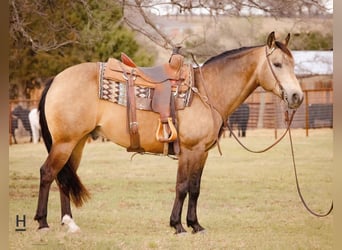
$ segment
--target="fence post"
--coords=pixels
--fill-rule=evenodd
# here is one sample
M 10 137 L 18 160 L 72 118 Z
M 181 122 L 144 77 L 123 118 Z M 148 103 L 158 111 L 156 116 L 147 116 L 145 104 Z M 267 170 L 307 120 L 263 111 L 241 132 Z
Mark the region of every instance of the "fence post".
M 264 127 L 264 120 L 265 104 L 265 94 L 266 93 L 262 92 L 260 94 L 260 100 L 259 111 L 258 115 L 257 128 L 259 128 L 259 129 Z
M 11 132 L 12 127 L 11 129 L 12 124 L 11 119 L 12 119 L 11 110 L 11 102 L 9 102 L 9 107 L 8 105 L 9 109 L 9 113 L 8 111 L 9 117 L 9 145 L 10 145 L 12 144 L 11 135 L 12 137 Z
M 308 98 L 308 91 L 306 90 L 304 91 L 305 95 L 305 121 L 306 133 L 306 137 L 310 136 L 309 135 L 309 112 L 308 108 L 309 104 L 307 103 L 309 103 Z
M 278 116 L 279 106 L 277 101 L 275 100 L 276 96 L 274 94 L 272 97 L 273 101 L 272 99 L 274 110 L 274 124 L 275 132 L 274 130 L 275 138 L 276 139 L 277 139 L 277 135 L 278 121 Z

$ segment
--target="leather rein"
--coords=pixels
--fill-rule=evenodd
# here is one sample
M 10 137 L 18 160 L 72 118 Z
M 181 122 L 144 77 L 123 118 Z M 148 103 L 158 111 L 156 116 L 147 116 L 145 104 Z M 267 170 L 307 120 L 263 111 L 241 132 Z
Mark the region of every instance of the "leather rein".
M 250 152 L 255 153 L 262 153 L 267 151 L 272 148 L 277 144 L 284 138 L 287 133 L 289 133 L 289 135 L 291 150 L 292 157 L 293 167 L 296 183 L 297 192 L 299 196 L 301 201 L 308 212 L 317 217 L 325 217 L 329 215 L 332 211 L 333 209 L 333 202 L 331 202 L 331 205 L 328 211 L 325 213 L 320 214 L 312 210 L 306 203 L 301 191 L 298 179 L 297 173 L 297 169 L 294 154 L 293 144 L 292 140 L 291 131 L 290 129 L 296 110 L 292 111 L 291 117 L 289 117 L 289 112 L 287 111 L 289 110 L 285 111 L 285 122 L 287 123 L 287 127 L 285 131 L 281 137 L 272 144 L 269 146 L 261 150 L 252 150 L 245 146 L 238 138 L 232 130 L 232 129 L 229 125 L 229 123 L 227 123 L 228 128 L 230 132 L 239 144 L 245 149 Z M 266 48 L 266 56 L 268 64 L 274 77 L 276 81 L 276 83 L 280 88 L 282 92 L 282 96 L 284 101 L 288 101 L 285 99 L 287 98 L 282 86 L 275 73 L 269 59 L 269 54 L 270 56 L 273 52 L 273 48 L 268 54 L 267 51 L 267 45 Z M 274 89 L 277 86 L 275 85 Z
M 284 138 L 287 133 L 289 133 L 293 165 L 297 191 L 301 201 L 308 212 L 317 217 L 323 217 L 327 216 L 332 212 L 333 208 L 333 202 L 331 202 L 330 208 L 326 213 L 320 214 L 315 212 L 311 209 L 309 207 L 305 201 L 301 191 L 298 179 L 293 146 L 292 138 L 290 128 L 296 111 L 295 108 L 289 118 L 289 112 L 285 110 L 285 122 L 287 123 L 287 127 L 285 131 L 281 137 L 269 146 L 261 150 L 252 150 L 246 147 L 238 138 L 232 130 L 227 121 L 223 117 L 218 110 L 213 104 L 208 96 L 207 91 L 205 84 L 205 80 L 202 73 L 201 68 L 192 54 L 193 61 L 197 64 L 202 80 L 205 93 L 205 96 L 200 95 L 197 89 L 191 89 L 201 98 L 202 102 L 208 104 L 211 110 L 213 118 L 214 120 L 214 115 L 215 111 L 221 115 L 223 122 L 222 128 L 226 131 L 227 126 L 233 136 L 242 147 L 248 151 L 254 153 L 262 153 L 267 151 L 272 148 L 276 145 Z M 275 80 L 275 84 L 272 91 L 278 86 L 280 88 L 281 92 L 282 99 L 287 103 L 287 96 L 282 85 L 274 71 L 271 63 L 269 57 L 275 49 L 275 47 L 268 52 L 266 45 L 265 49 L 266 55 L 266 59 L 272 74 Z M 218 136 L 214 145 L 217 144 L 219 152 L 222 155 L 219 143 L 219 136 Z

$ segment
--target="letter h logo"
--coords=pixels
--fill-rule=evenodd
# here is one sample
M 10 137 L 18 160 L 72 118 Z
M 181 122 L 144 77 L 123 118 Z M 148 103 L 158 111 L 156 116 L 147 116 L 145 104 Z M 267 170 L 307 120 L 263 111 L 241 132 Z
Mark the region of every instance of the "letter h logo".
M 24 214 L 21 219 L 20 217 L 19 219 L 19 215 L 16 215 L 16 227 L 15 231 L 26 231 L 26 217 Z

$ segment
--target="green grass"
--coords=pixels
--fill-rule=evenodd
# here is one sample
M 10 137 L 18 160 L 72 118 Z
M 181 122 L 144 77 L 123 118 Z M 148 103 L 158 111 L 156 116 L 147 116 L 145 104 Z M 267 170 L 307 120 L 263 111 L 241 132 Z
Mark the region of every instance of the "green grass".
M 56 184 L 52 185 L 49 201 L 48 220 L 51 230 L 46 233 L 36 232 L 38 224 L 33 219 L 35 213 L 39 183 L 39 169 L 46 156 L 44 145 L 21 144 L 9 146 L 9 165 L 10 200 L 9 235 L 11 249 L 273 249 L 332 249 L 333 228 L 331 215 L 325 218 L 317 218 L 309 214 L 300 202 L 296 190 L 288 136 L 275 147 L 264 154 L 253 154 L 246 151 L 231 138 L 223 138 L 220 143 L 224 156 L 220 156 L 216 148 L 211 151 L 203 174 L 198 210 L 199 221 L 206 229 L 205 233 L 193 235 L 190 229 L 187 235 L 174 235 L 174 231 L 168 224 L 175 194 L 174 190 L 177 166 L 177 162 L 166 157 L 138 155 L 130 162 L 130 154 L 112 143 L 94 142 L 86 145 L 80 168 L 78 172 L 81 179 L 92 195 L 92 199 L 81 208 L 73 208 L 74 219 L 81 229 L 81 233 L 67 234 L 65 228 L 60 225 L 60 207 L 59 196 Z M 332 198 L 333 131 L 329 129 L 310 130 L 310 136 L 306 138 L 304 130 L 292 130 L 299 178 L 305 200 L 315 211 L 323 213 L 328 209 Z M 252 148 L 259 149 L 269 145 L 274 139 L 272 130 L 251 130 L 242 141 Z M 26 215 L 26 232 L 15 232 L 15 219 L 17 215 Z M 186 201 L 183 213 L 186 211 Z

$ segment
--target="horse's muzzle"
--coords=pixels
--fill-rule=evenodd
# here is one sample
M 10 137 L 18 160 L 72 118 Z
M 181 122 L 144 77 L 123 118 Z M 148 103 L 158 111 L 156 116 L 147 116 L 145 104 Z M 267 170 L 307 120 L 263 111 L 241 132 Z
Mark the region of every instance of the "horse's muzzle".
M 304 97 L 303 92 L 299 91 L 289 91 L 289 93 L 285 94 L 284 99 L 288 104 L 288 107 L 291 109 L 296 109 L 300 106 L 303 101 Z

